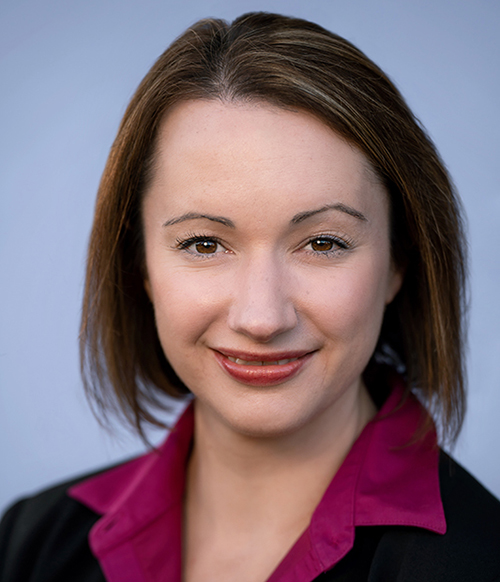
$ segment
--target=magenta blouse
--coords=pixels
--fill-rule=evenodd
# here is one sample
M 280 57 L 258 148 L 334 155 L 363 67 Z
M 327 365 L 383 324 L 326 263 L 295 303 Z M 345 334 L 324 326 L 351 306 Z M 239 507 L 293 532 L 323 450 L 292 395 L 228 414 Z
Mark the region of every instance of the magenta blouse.
M 400 407 L 403 389 L 397 386 L 374 419 L 365 427 L 332 480 L 311 519 L 310 524 L 269 578 L 268 582 L 309 582 L 336 564 L 353 547 L 355 526 L 400 525 L 424 528 L 440 534 L 445 534 L 446 524 L 440 494 L 438 471 L 439 451 L 433 429 L 415 443 L 411 439 L 425 412 L 416 399 L 410 395 Z M 70 489 L 69 495 L 102 516 L 95 524 L 89 536 L 90 548 L 99 562 L 108 582 L 181 582 L 182 524 L 185 470 L 193 433 L 193 408 L 191 404 L 186 410 L 164 443 L 156 450 L 83 482 Z

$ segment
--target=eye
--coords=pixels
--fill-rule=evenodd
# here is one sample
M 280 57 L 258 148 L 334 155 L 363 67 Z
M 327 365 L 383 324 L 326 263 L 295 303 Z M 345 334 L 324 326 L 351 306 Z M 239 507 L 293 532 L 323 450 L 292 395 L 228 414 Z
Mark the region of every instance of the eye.
M 325 236 L 318 236 L 310 239 L 306 246 L 311 250 L 319 254 L 329 254 L 333 253 L 350 248 L 349 243 L 337 237 L 323 235 Z
M 313 240 L 309 243 L 311 246 L 312 250 L 319 252 L 324 252 L 331 251 L 334 247 L 334 241 L 330 239 L 324 238 L 318 238 Z
M 184 250 L 194 255 L 213 255 L 225 250 L 221 243 L 216 238 L 199 235 L 194 235 L 184 239 L 176 239 L 176 247 L 179 249 Z
M 192 244 L 192 246 L 198 253 L 203 254 L 214 254 L 217 250 L 218 243 L 212 240 L 202 240 Z

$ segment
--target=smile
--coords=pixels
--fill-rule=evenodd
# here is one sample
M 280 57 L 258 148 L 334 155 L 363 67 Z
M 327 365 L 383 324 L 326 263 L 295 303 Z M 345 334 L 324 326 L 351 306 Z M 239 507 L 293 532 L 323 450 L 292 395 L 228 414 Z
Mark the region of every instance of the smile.
M 281 384 L 296 376 L 313 356 L 314 352 L 303 352 L 271 354 L 239 354 L 232 352 L 214 350 L 214 354 L 217 361 L 226 374 L 241 383 L 252 386 L 269 386 Z
M 227 356 L 228 359 L 233 362 L 240 365 L 261 366 L 269 366 L 282 365 L 287 364 L 298 359 L 299 358 L 294 358 L 284 359 L 273 361 L 257 361 L 245 360 L 237 358 L 231 356 Z

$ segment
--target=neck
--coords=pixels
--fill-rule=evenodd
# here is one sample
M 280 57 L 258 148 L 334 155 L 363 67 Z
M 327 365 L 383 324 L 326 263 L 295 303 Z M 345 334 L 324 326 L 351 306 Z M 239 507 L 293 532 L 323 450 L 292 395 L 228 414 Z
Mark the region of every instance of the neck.
M 214 527 L 226 528 L 230 524 L 244 523 L 246 528 L 254 524 L 265 523 L 270 527 L 305 529 L 316 506 L 362 429 L 375 413 L 375 408 L 364 387 L 360 386 L 358 393 L 353 397 L 328 408 L 317 418 L 290 434 L 268 437 L 254 437 L 239 433 L 227 425 L 202 402 L 195 402 L 195 433 L 194 446 L 188 468 L 186 498 L 187 510 L 193 510 Z

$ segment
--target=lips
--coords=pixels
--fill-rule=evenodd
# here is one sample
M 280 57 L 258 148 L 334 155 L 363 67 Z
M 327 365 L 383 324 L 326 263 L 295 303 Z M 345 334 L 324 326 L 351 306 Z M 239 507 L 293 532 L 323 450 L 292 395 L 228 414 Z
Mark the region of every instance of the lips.
M 296 360 L 297 358 L 282 359 L 274 361 L 257 361 L 245 360 L 240 358 L 236 358 L 231 356 L 227 356 L 229 360 L 237 364 L 241 365 L 264 366 L 280 365 L 284 365 Z
M 214 350 L 216 359 L 226 373 L 241 383 L 254 386 L 278 385 L 296 376 L 312 356 L 314 352 L 297 352 L 258 354 L 240 353 Z

